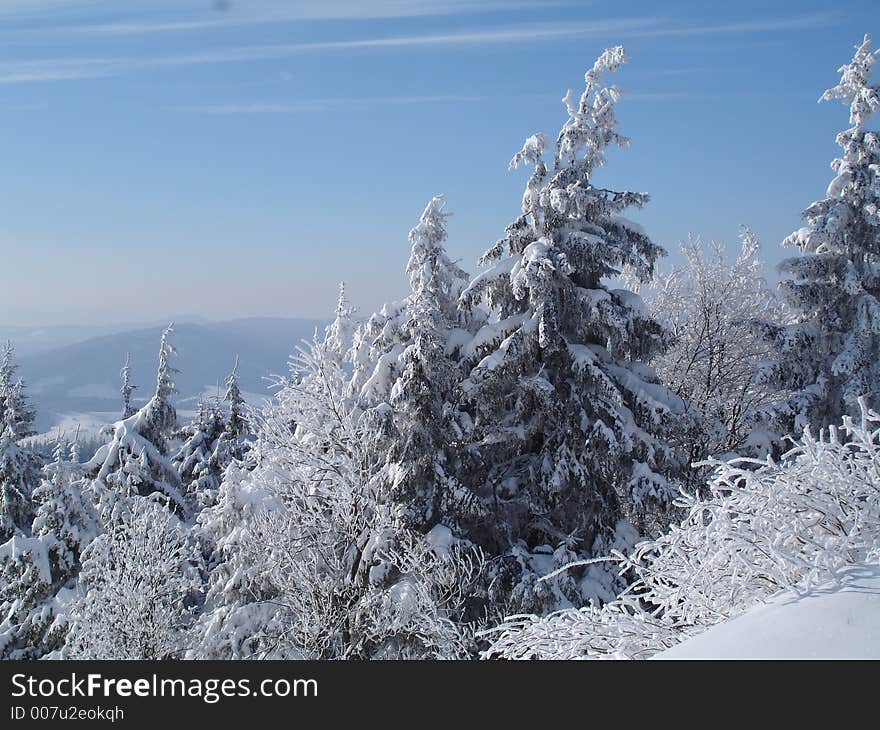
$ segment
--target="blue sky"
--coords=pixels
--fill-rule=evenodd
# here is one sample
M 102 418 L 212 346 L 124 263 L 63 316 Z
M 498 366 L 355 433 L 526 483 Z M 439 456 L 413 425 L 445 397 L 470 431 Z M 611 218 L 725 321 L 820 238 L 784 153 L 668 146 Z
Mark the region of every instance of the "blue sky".
M 153 320 L 182 313 L 218 318 L 260 315 L 324 316 L 332 309 L 337 281 L 347 280 L 353 301 L 365 312 L 405 292 L 406 235 L 431 195 L 445 192 L 451 212 L 449 250 L 468 270 L 517 213 L 527 171 L 507 172 L 507 162 L 526 136 L 538 130 L 554 134 L 566 116 L 560 100 L 568 87 L 581 90 L 584 71 L 605 46 L 624 43 L 631 61 L 613 80 L 627 92 L 617 109 L 622 131 L 633 139 L 631 148 L 612 152 L 596 183 L 651 193 L 650 206 L 632 214 L 674 258 L 678 241 L 693 233 L 735 244 L 739 223 L 750 223 L 763 241 L 765 259 L 774 264 L 784 255 L 778 242 L 800 224 L 799 212 L 826 190 L 836 133 L 847 125 L 844 107 L 815 102 L 866 32 L 880 33 L 873 2 L 620 3 L 511 0 L 125 0 L 0 0 L 0 245 L 4 270 L 0 322 L 17 325 Z

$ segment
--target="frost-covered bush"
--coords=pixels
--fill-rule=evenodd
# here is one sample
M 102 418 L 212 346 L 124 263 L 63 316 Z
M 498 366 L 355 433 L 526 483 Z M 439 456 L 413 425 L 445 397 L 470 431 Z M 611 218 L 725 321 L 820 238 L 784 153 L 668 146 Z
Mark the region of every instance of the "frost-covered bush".
M 816 584 L 833 580 L 839 568 L 864 559 L 880 549 L 880 414 L 868 409 L 862 400 L 863 415 L 859 422 L 845 416 L 842 427 L 814 436 L 809 429 L 780 460 L 711 462 L 715 469 L 706 497 L 683 495 L 679 503 L 686 512 L 685 519 L 657 540 L 640 543 L 630 556 L 615 555 L 621 570 L 631 573 L 633 582 L 618 599 L 604 606 L 561 611 L 545 617 L 515 615 L 487 635 L 493 643 L 486 657 L 564 659 L 594 657 L 645 658 L 738 614 L 782 590 L 801 592 Z
M 751 326 L 752 319 L 782 323 L 784 316 L 783 308 L 764 278 L 762 262 L 758 258 L 760 246 L 753 232 L 744 226 L 741 233 L 741 251 L 733 262 L 727 264 L 725 246 L 713 241 L 706 247 L 697 239 L 680 245 L 685 264 L 656 277 L 645 297 L 654 316 L 668 327 L 671 335 L 671 346 L 651 360 L 662 382 L 681 398 L 687 411 L 696 416 L 692 436 L 686 439 L 689 462 L 735 451 L 741 455 L 763 455 L 770 449 L 753 417 L 761 407 L 780 400 L 781 394 L 776 388 L 758 382 L 758 371 L 770 358 L 767 345 Z M 690 480 L 705 478 L 704 473 L 694 469 Z
M 198 554 L 182 523 L 161 504 L 153 499 L 135 496 L 122 501 L 105 533 L 96 538 L 83 553 L 78 596 L 71 606 L 71 627 L 62 654 L 64 658 L 83 659 L 141 659 L 152 660 L 182 658 L 187 647 L 188 629 L 194 614 L 194 594 L 200 587 L 198 571 Z
M 476 651 L 470 612 L 473 601 L 479 605 L 478 586 L 483 567 L 481 554 L 439 526 L 426 536 L 406 527 L 402 509 L 383 488 L 375 446 L 379 414 L 359 412 L 348 397 L 335 328 L 330 327 L 326 338 L 302 352 L 273 402 L 261 414 L 253 450 L 255 468 L 248 474 L 232 466 L 224 481 L 217 504 L 199 515 L 200 530 L 216 540 L 216 564 L 211 572 L 205 610 L 194 630 L 193 658 L 358 659 L 389 658 L 462 658 Z

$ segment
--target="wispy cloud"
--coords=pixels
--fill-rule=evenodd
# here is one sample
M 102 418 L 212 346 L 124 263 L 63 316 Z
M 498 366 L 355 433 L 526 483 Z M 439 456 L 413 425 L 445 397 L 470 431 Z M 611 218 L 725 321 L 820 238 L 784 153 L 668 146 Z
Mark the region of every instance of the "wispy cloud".
M 343 108 L 359 108 L 389 105 L 410 105 L 448 103 L 477 102 L 483 101 L 486 97 L 453 95 L 436 95 L 430 96 L 346 98 L 318 99 L 292 103 L 221 104 L 213 105 L 186 105 L 170 107 L 175 111 L 224 115 L 247 114 L 287 114 L 325 112 Z
M 291 57 L 305 53 L 458 45 L 474 45 L 523 41 L 538 41 L 556 38 L 585 36 L 650 27 L 660 21 L 652 18 L 602 20 L 585 23 L 551 23 L 497 27 L 473 31 L 360 39 L 240 46 L 193 54 L 157 56 L 90 58 L 40 59 L 0 63 L 0 83 L 24 83 L 28 81 L 47 81 L 110 76 L 151 68 L 270 60 Z
M 834 19 L 834 15 L 829 13 L 817 13 L 813 14 L 736 23 L 730 23 L 698 26 L 668 27 L 635 31 L 634 34 L 643 37 L 712 35 L 804 30 L 824 27 Z
M 6 63 L 0 64 L 0 84 L 19 84 L 36 82 L 82 80 L 99 78 L 115 75 L 117 67 L 113 60 L 93 59 L 48 59 L 31 61 Z
M 49 18 L 66 15 L 76 17 L 77 13 L 119 16 L 121 10 L 132 20 L 112 20 L 87 23 L 33 27 L 29 31 L 71 34 L 88 34 L 121 35 L 195 31 L 256 25 L 322 20 L 331 21 L 406 18 L 429 16 L 474 14 L 521 10 L 569 4 L 563 0 L 329 0 L 248 0 L 242 3 L 235 0 L 204 0 L 203 7 L 189 12 L 182 12 L 180 0 L 127 0 L 122 8 L 116 3 L 80 0 L 0 0 L 0 17 L 15 19 Z
M 436 34 L 421 34 L 277 44 L 266 44 L 231 47 L 200 53 L 178 55 L 129 57 L 46 59 L 0 63 L 0 83 L 25 83 L 31 81 L 54 81 L 111 76 L 133 71 L 177 66 L 260 61 L 287 58 L 302 54 L 326 52 L 498 44 L 525 42 L 535 43 L 548 40 L 612 35 L 616 38 L 655 36 L 691 36 L 733 33 L 751 33 L 810 29 L 826 25 L 832 17 L 826 14 L 811 15 L 743 23 L 682 27 L 669 25 L 667 20 L 652 17 L 598 20 L 594 21 L 508 25 Z
M 659 101 L 684 101 L 701 99 L 714 98 L 704 94 L 680 91 L 662 91 L 642 92 L 635 91 L 624 93 L 624 98 L 628 101 L 648 102 Z

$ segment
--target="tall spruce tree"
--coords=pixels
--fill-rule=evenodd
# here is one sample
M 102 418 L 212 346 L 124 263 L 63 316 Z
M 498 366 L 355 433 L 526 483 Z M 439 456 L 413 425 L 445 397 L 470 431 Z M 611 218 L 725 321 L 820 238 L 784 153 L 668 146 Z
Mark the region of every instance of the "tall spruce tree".
M 225 424 L 224 431 L 230 439 L 242 439 L 250 432 L 246 412 L 246 404 L 238 384 L 238 373 L 239 359 L 236 355 L 234 366 L 225 381 L 224 401 L 228 404 L 228 414 Z
M 131 398 L 133 391 L 138 387 L 131 383 L 131 377 L 130 354 L 126 353 L 122 370 L 120 372 L 120 376 L 122 380 L 122 385 L 120 389 L 123 401 L 123 418 L 127 418 L 134 414 L 135 410 L 131 402 Z
M 95 480 L 105 510 L 114 508 L 120 498 L 137 495 L 145 496 L 156 493 L 164 496 L 169 507 L 181 514 L 187 514 L 189 508 L 180 488 L 180 477 L 170 458 L 174 452 L 177 429 L 177 413 L 170 399 L 177 393 L 173 376 L 177 371 L 170 362 L 176 351 L 170 341 L 174 325 L 170 325 L 163 332 L 160 343 L 155 394 L 145 405 L 130 416 L 114 424 L 110 441 L 99 448 L 85 467 Z
M 633 536 L 632 526 L 662 512 L 673 492 L 667 475 L 676 458 L 661 434 L 669 431 L 681 403 L 657 382 L 654 372 L 640 364 L 665 346 L 666 334 L 632 291 L 611 288 L 607 280 L 626 266 L 645 282 L 652 276 L 656 258 L 664 253 L 638 225 L 621 216 L 621 211 L 648 203 L 647 194 L 609 190 L 593 185 L 593 175 L 610 145 L 626 146 L 629 141 L 618 133 L 615 112 L 620 90 L 602 85 L 602 74 L 618 69 L 627 59 L 621 46 L 606 50 L 585 75 L 586 89 L 577 101 L 570 91 L 563 100 L 570 115 L 558 135 L 551 162 L 545 161 L 546 135 L 532 135 L 511 161 L 511 169 L 525 163 L 534 167 L 523 197 L 522 213 L 480 260 L 488 269 L 472 280 L 460 299 L 464 307 L 487 309 L 490 316 L 462 352 L 469 373 L 463 384 L 463 393 L 474 415 L 474 440 L 483 465 L 470 471 L 492 515 L 481 542 L 509 556 L 514 603 L 537 611 L 604 596 L 592 570 L 581 577 L 569 572 L 563 580 L 538 583 L 536 578 L 554 566 L 610 548 L 609 543 Z
M 762 374 L 764 382 L 796 393 L 772 411 L 780 434 L 801 431 L 807 424 L 819 429 L 839 422 L 843 414 L 858 415 L 858 398 L 864 396 L 869 407 L 880 409 L 880 135 L 864 127 L 880 105 L 880 86 L 869 84 L 876 53 L 872 51 L 870 36 L 865 36 L 852 61 L 840 68 L 840 84 L 824 92 L 820 100 L 838 99 L 849 106 L 851 127 L 836 136 L 843 155 L 830 163 L 836 175 L 828 187 L 826 197 L 810 205 L 803 213 L 808 225 L 791 234 L 782 245 L 799 247 L 801 255 L 782 261 L 780 271 L 788 277 L 780 284 L 781 297 L 797 317 L 793 324 L 757 323 L 757 327 L 778 350 L 779 360 L 768 365 Z
M 33 428 L 35 413 L 31 407 L 26 396 L 22 379 L 16 376 L 18 367 L 14 360 L 14 348 L 11 342 L 7 341 L 4 347 L 2 362 L 0 366 L 0 422 L 10 427 L 16 439 L 22 439 L 36 434 Z
M 22 440 L 35 434 L 33 427 L 35 414 L 28 401 L 22 380 L 16 376 L 17 366 L 14 361 L 14 350 L 10 341 L 4 347 L 2 362 L 0 366 L 0 542 L 8 541 L 15 533 L 29 534 L 33 512 L 30 494 L 40 481 L 40 461 L 32 449 L 22 444 Z
M 226 447 L 220 443 L 225 431 L 225 422 L 218 403 L 207 404 L 200 400 L 195 418 L 191 424 L 179 432 L 183 442 L 171 460 L 177 467 L 182 489 L 186 496 L 191 507 L 198 509 L 212 503 L 216 496 L 226 464 Z
M 393 409 L 391 437 L 386 442 L 378 438 L 375 445 L 386 454 L 383 476 L 391 497 L 404 507 L 407 524 L 425 531 L 440 523 L 461 532 L 465 523 L 471 524 L 484 515 L 479 501 L 456 477 L 456 451 L 452 445 L 461 429 L 456 420 L 462 415 L 456 411 L 456 389 L 460 376 L 455 356 L 455 343 L 450 336 L 461 315 L 457 309 L 458 297 L 467 280 L 467 274 L 448 257 L 442 245 L 447 237 L 443 196 L 436 196 L 427 204 L 418 224 L 410 231 L 411 253 L 407 268 L 411 291 L 401 312 L 401 326 L 383 344 L 387 352 L 397 353 L 396 362 L 390 363 L 380 356 L 372 382 L 382 381 L 381 370 L 387 367 L 395 376 L 389 383 L 387 402 Z
M 33 493 L 36 512 L 30 531 L 30 537 L 16 536 L 0 547 L 0 658 L 35 659 L 62 647 L 68 626 L 67 608 L 80 568 L 80 556 L 97 534 L 99 528 L 91 497 L 87 492 L 88 480 L 83 478 L 81 467 L 74 458 L 75 446 L 70 446 L 59 439 L 55 447 L 52 461 L 43 468 L 43 479 Z

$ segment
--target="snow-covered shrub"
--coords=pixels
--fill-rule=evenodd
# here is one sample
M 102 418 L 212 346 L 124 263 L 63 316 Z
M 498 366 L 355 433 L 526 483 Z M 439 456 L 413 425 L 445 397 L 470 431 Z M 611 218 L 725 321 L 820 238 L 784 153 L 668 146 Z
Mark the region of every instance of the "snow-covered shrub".
M 65 658 L 86 659 L 145 659 L 152 660 L 182 658 L 187 648 L 188 630 L 194 614 L 194 592 L 200 588 L 197 551 L 179 519 L 153 499 L 136 496 L 124 499 L 104 533 L 95 539 L 83 553 L 78 596 L 71 606 L 71 628 L 61 655 Z
M 767 343 L 750 326 L 753 319 L 782 323 L 784 315 L 781 305 L 764 277 L 762 263 L 758 257 L 760 246 L 753 232 L 744 226 L 741 233 L 741 251 L 733 262 L 727 264 L 724 245 L 714 242 L 705 247 L 698 239 L 680 245 L 685 263 L 655 277 L 644 297 L 654 316 L 667 326 L 671 335 L 670 348 L 651 359 L 661 381 L 682 398 L 686 410 L 696 416 L 687 448 L 689 462 L 736 451 L 742 455 L 765 455 L 769 450 L 753 420 L 757 409 L 781 399 L 778 389 L 757 382 L 758 369 L 769 360 Z M 690 480 L 706 476 L 695 469 Z
M 862 403 L 861 420 L 844 417 L 841 429 L 831 428 L 815 437 L 808 428 L 779 462 L 742 459 L 712 462 L 715 471 L 705 496 L 683 494 L 679 502 L 687 517 L 658 540 L 641 542 L 632 554 L 614 556 L 621 570 L 631 573 L 632 584 L 618 599 L 604 606 L 561 611 L 547 616 L 514 616 L 487 635 L 493 643 L 485 656 L 509 658 L 576 658 L 597 657 L 644 658 L 737 615 L 780 591 L 800 591 L 833 579 L 839 568 L 864 559 L 880 548 L 880 415 Z
M 483 570 L 481 554 L 437 528 L 426 537 L 406 527 L 401 509 L 377 480 L 381 460 L 374 447 L 379 427 L 373 410 L 364 415 L 349 399 L 334 328 L 329 327 L 326 339 L 301 352 L 275 399 L 261 414 L 253 449 L 254 469 L 247 474 L 233 466 L 227 474 L 217 504 L 199 515 L 199 529 L 216 537 L 217 563 L 211 572 L 205 611 L 195 628 L 191 657 L 316 659 L 373 658 L 459 658 L 475 652 L 470 610 L 479 608 L 478 580 Z

